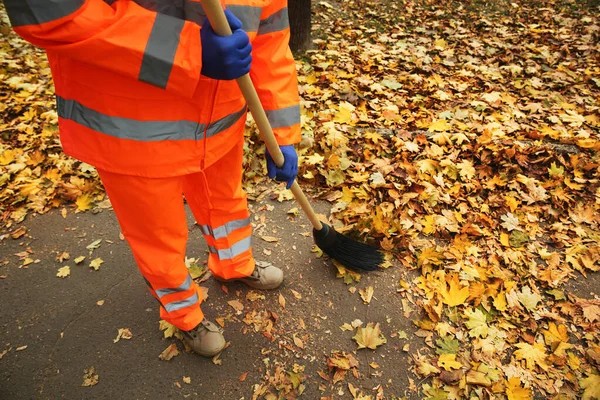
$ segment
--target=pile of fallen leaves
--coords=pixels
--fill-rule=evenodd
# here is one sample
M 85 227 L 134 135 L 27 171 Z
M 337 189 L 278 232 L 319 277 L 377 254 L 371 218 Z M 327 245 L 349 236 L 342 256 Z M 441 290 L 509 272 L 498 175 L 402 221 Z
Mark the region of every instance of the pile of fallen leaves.
M 101 203 L 105 198 L 94 167 L 65 156 L 60 145 L 57 126 L 58 120 L 50 69 L 44 52 L 31 46 L 11 31 L 6 13 L 0 8 L 0 127 L 0 225 L 7 228 L 24 220 L 29 212 L 42 213 L 62 205 L 72 205 L 77 211 L 91 210 L 96 205 L 109 206 Z
M 362 2 L 320 3 L 318 12 L 324 36 L 301 69 L 301 91 L 315 146 L 304 154 L 302 176 L 314 185 L 332 188 L 327 195 L 339 227 L 350 227 L 379 242 L 381 247 L 393 253 L 404 267 L 419 269 L 420 276 L 410 282 L 401 282 L 399 290 L 408 304 L 416 304 L 421 313 L 414 322 L 429 348 L 413 355 L 415 375 L 433 378 L 420 388 L 428 398 L 492 398 L 529 399 L 536 393 L 544 398 L 599 398 L 600 377 L 600 299 L 582 299 L 565 289 L 570 278 L 600 270 L 600 58 L 600 27 L 597 8 L 586 8 L 576 2 L 485 2 L 417 2 Z
M 419 396 L 433 399 L 482 398 L 530 399 L 535 393 L 542 398 L 600 398 L 600 298 L 584 299 L 569 290 L 568 280 L 600 270 L 600 25 L 598 4 L 573 1 L 413 1 L 385 2 L 371 1 L 317 2 L 314 15 L 315 48 L 304 55 L 298 65 L 303 110 L 302 185 L 315 188 L 323 198 L 331 202 L 334 226 L 353 232 L 391 252 L 403 267 L 416 270 L 416 278 L 399 282 L 398 292 L 406 307 L 398 312 L 413 317 L 426 346 L 413 354 L 413 372 L 422 379 Z M 4 227 L 22 221 L 29 212 L 41 213 L 60 206 L 81 211 L 108 205 L 93 167 L 64 156 L 60 150 L 51 78 L 45 56 L 10 32 L 4 14 L 0 12 L 0 99 L 0 208 Z M 304 388 L 302 366 L 275 367 L 255 393 L 292 398 Z M 333 354 L 327 365 L 336 380 L 356 368 L 348 358 Z M 247 166 L 249 191 L 264 179 L 263 165 L 254 158 Z M 246 323 L 264 330 L 272 316 L 257 314 Z M 369 332 L 374 348 L 385 342 L 375 332 L 373 323 Z M 248 155 L 262 151 L 258 142 L 248 142 Z M 363 331 L 357 332 L 356 342 L 366 348 Z M 353 272 L 338 268 L 350 284 Z

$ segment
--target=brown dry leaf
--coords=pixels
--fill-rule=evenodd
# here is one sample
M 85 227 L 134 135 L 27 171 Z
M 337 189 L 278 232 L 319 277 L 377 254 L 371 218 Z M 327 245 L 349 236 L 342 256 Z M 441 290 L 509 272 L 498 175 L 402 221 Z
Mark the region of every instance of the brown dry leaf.
M 365 289 L 359 289 L 359 293 L 362 299 L 365 304 L 370 304 L 371 301 L 374 293 L 374 289 L 371 285 Z
M 244 382 L 246 380 L 248 373 L 249 372 L 245 372 L 243 373 L 238 377 L 238 381 L 240 382 Z
M 379 323 L 375 323 L 369 322 L 366 327 L 358 327 L 356 335 L 352 338 L 358 343 L 358 349 L 366 348 L 373 349 L 373 350 L 382 345 L 386 343 L 387 341 L 380 329 Z
M 182 379 L 183 382 L 187 384 L 191 384 L 191 377 L 187 377 L 185 375 Z
M 220 353 L 212 357 L 211 361 L 216 365 L 222 365 L 222 360 L 220 358 L 221 353 Z
M 70 259 L 70 255 L 69 253 L 65 251 L 66 252 L 61 252 L 57 254 L 56 259 L 57 261 L 62 263 L 65 259 L 66 260 Z
M 304 342 L 294 334 L 293 338 L 294 344 L 298 347 L 302 349 L 304 349 Z
M 583 315 L 588 322 L 600 321 L 600 306 L 595 304 L 586 304 L 582 306 Z
M 278 300 L 281 307 L 284 308 L 285 308 L 286 304 L 286 301 L 283 295 L 281 294 L 279 294 Z
M 334 369 L 349 370 L 352 368 L 356 368 L 359 364 L 357 359 L 350 353 L 339 351 L 331 351 L 331 357 L 328 358 L 328 369 Z
M 169 361 L 174 357 L 178 355 L 179 355 L 179 350 L 176 344 L 174 343 L 170 345 L 159 355 L 159 359 L 163 360 L 164 361 Z
M 235 310 L 237 314 L 241 314 L 244 309 L 244 306 L 239 300 L 235 299 L 237 300 L 232 300 L 228 301 L 228 304 Z
M 278 238 L 270 236 L 261 236 L 261 239 L 267 242 L 272 243 L 278 242 L 279 240 Z
M 89 387 L 97 385 L 99 381 L 99 377 L 98 374 L 95 374 L 95 369 L 93 366 L 88 369 L 84 370 L 83 382 L 81 386 L 84 387 Z
M 129 340 L 134 336 L 128 328 L 119 328 L 117 337 L 112 341 L 115 343 L 117 343 L 120 339 Z

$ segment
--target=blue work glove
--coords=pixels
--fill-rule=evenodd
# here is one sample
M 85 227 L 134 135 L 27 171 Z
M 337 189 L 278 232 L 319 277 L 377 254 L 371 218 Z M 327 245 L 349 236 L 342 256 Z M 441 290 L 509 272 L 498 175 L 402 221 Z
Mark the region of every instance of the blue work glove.
M 284 157 L 284 164 L 281 168 L 277 167 L 267 149 L 266 153 L 267 169 L 269 178 L 274 178 L 278 181 L 283 182 L 287 182 L 286 188 L 289 189 L 296 178 L 298 171 L 298 157 L 293 145 L 285 145 L 280 147 Z
M 250 66 L 252 59 L 251 55 L 252 47 L 249 41 L 248 35 L 241 29 L 242 25 L 241 21 L 229 10 L 225 10 L 225 14 L 233 34 L 225 37 L 221 37 L 214 32 L 207 18 L 201 29 L 202 55 L 202 67 L 201 74 L 210 78 L 220 80 L 230 80 L 235 79 L 246 74 L 250 71 Z

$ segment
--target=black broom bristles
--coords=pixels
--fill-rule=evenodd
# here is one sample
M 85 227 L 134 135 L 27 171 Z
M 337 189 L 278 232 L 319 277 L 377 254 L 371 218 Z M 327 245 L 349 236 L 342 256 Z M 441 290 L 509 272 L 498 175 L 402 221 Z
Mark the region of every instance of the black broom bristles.
M 320 230 L 313 229 L 313 234 L 316 245 L 331 258 L 336 260 L 347 267 L 356 270 L 371 271 L 376 270 L 383 264 L 384 260 L 383 254 L 376 248 L 353 240 L 339 233 L 329 225 L 322 223 L 323 228 Z

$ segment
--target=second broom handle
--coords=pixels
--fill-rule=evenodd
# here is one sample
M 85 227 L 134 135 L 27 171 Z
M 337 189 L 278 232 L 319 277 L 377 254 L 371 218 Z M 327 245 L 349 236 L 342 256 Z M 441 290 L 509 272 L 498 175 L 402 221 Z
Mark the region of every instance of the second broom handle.
M 284 157 L 280 149 L 267 117 L 249 74 L 244 75 L 244 76 L 237 78 L 237 82 L 258 127 L 261 137 L 276 165 L 282 166 L 284 162 Z M 205 12 L 214 31 L 221 36 L 230 36 L 232 32 L 225 16 L 221 3 L 217 0 L 201 0 Z M 291 190 L 295 198 L 309 219 L 313 227 L 318 230 L 322 230 L 322 225 L 306 196 L 296 181 L 292 185 Z

